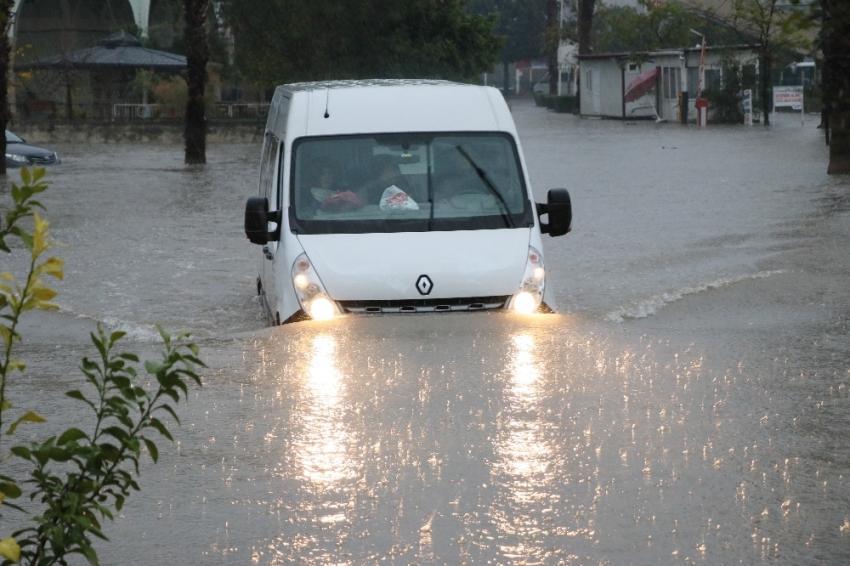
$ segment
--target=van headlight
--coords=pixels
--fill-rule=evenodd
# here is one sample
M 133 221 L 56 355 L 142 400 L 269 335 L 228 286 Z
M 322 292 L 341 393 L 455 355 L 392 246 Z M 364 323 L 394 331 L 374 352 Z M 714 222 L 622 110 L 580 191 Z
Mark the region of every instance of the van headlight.
M 507 307 L 516 312 L 526 314 L 535 312 L 540 306 L 543 297 L 545 285 L 545 269 L 543 263 L 542 255 L 533 247 L 529 247 L 528 257 L 521 285 L 517 293 L 512 296 Z
M 336 304 L 328 295 L 322 283 L 310 262 L 306 254 L 301 254 L 295 261 L 291 270 L 292 282 L 302 310 L 315 320 L 329 320 L 339 313 Z

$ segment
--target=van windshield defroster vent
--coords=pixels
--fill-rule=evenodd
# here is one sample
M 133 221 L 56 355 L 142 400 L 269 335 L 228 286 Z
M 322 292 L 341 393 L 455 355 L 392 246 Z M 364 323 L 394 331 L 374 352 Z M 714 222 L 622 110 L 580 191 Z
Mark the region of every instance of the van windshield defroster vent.
M 449 312 L 484 310 L 504 308 L 510 296 L 489 296 L 487 297 L 476 297 L 454 298 L 375 301 L 370 300 L 364 301 L 338 301 L 338 303 L 345 312 L 355 314 L 401 313 L 399 314 L 416 313 Z

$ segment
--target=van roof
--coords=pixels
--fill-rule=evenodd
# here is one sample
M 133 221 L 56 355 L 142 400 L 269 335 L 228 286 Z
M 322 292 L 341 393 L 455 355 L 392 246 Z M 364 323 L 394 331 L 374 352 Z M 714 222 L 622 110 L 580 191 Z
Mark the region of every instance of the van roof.
M 348 88 L 383 86 L 417 86 L 432 85 L 436 86 L 443 85 L 458 85 L 459 83 L 443 80 L 417 79 L 366 79 L 364 80 L 339 80 L 327 81 L 305 82 L 286 84 L 279 87 L 292 92 L 297 92 L 318 90 Z
M 290 139 L 303 136 L 354 135 L 372 133 L 446 131 L 505 131 L 517 137 L 509 109 L 500 92 L 491 87 L 440 80 L 418 79 L 371 79 L 296 83 L 278 86 L 275 92 L 265 129 L 282 139 L 286 136 Z

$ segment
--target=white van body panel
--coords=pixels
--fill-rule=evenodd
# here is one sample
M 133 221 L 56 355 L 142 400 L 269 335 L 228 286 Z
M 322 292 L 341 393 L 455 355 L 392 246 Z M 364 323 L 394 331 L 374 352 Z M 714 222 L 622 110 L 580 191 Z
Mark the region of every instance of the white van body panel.
M 333 301 L 407 301 L 423 299 L 506 296 L 517 293 L 524 277 L 531 246 L 543 256 L 540 225 L 517 132 L 510 111 L 500 92 L 494 88 L 435 81 L 381 81 L 284 84 L 276 89 L 265 132 L 282 142 L 275 168 L 277 186 L 270 194 L 269 211 L 281 211 L 280 240 L 268 244 L 260 276 L 265 302 L 275 323 L 297 319 L 303 312 L 293 284 L 293 266 L 300 255 L 305 252 Z M 517 149 L 521 175 L 527 191 L 534 225 L 502 229 L 375 233 L 295 234 L 289 220 L 291 170 L 294 142 L 306 137 L 404 133 L 415 132 L 499 132 L 511 135 Z M 424 296 L 415 285 L 422 274 L 433 280 L 433 289 Z M 555 310 L 551 284 L 544 287 L 543 304 Z
M 426 274 L 434 284 L 426 298 L 484 297 L 513 295 L 520 285 L 529 245 L 529 229 L 481 230 L 477 231 L 347 235 L 343 240 L 338 235 L 301 235 L 299 240 L 319 274 L 329 294 L 336 300 L 403 300 L 425 298 L 416 288 L 417 278 Z

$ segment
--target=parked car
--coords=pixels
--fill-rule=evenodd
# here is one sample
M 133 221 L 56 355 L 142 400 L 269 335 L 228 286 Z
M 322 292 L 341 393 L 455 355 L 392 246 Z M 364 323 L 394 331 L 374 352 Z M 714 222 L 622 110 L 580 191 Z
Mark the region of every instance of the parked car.
M 60 159 L 57 153 L 53 151 L 28 144 L 25 140 L 6 129 L 5 133 L 6 141 L 6 167 L 9 168 L 36 165 L 41 166 L 52 165 L 61 163 Z
M 550 83 L 550 76 L 547 72 L 542 78 L 535 82 L 532 88 L 532 92 L 535 94 L 539 93 L 542 94 L 549 94 L 550 90 L 549 81 Z

